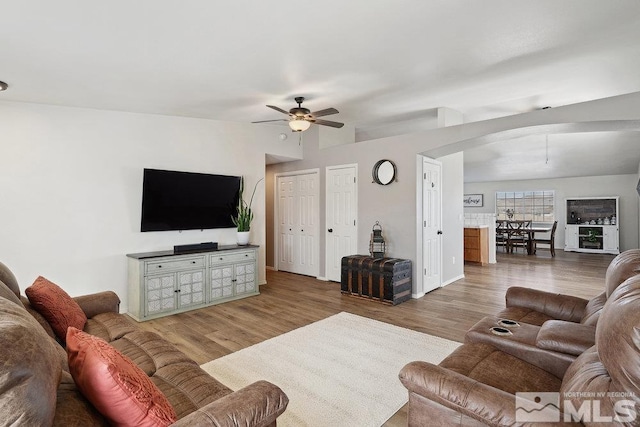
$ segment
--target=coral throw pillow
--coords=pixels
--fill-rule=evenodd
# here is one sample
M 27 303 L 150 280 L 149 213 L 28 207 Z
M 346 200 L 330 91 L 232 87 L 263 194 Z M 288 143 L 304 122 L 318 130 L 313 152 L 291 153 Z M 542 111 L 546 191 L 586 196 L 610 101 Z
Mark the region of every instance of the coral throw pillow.
M 64 343 L 67 332 L 67 328 L 71 326 L 81 330 L 84 328 L 87 318 L 80 306 L 59 286 L 43 277 L 39 276 L 32 285 L 24 290 L 32 306 L 48 321 L 57 337 Z
M 96 409 L 114 425 L 121 426 L 167 426 L 175 422 L 177 418 L 175 411 L 167 399 L 146 374 L 126 356 L 110 345 L 106 341 L 71 327 L 68 331 L 66 339 L 70 372 L 77 386 L 85 397 L 93 404 Z

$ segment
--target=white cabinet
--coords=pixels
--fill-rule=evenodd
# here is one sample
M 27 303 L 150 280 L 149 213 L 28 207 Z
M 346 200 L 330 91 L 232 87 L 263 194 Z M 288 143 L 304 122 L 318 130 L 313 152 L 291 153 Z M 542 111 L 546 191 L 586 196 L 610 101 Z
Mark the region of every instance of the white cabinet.
M 593 197 L 591 198 L 577 198 L 567 199 L 567 224 L 565 228 L 565 251 L 571 251 L 593 253 L 602 253 L 619 254 L 619 197 Z
M 183 271 L 172 273 L 153 274 L 144 277 L 145 309 L 146 315 L 153 315 L 166 312 L 172 312 L 178 309 L 189 307 L 195 307 L 201 305 L 205 302 L 205 294 L 204 281 L 205 273 L 203 269 Z
M 129 302 L 128 313 L 138 321 L 154 318 L 258 294 L 257 277 L 257 246 L 237 246 L 221 247 L 214 252 L 175 254 L 171 251 L 134 254 L 128 254 L 129 261 Z
M 610 226 L 603 226 L 603 251 L 607 253 L 618 254 L 619 252 L 619 230 L 617 225 L 613 226 L 609 225 Z
M 210 268 L 210 294 L 212 299 L 223 299 L 235 296 L 248 295 L 255 294 L 257 289 L 256 264 L 256 250 L 251 250 L 243 251 L 242 250 L 225 253 L 214 253 L 210 254 L 209 264 Z
M 569 251 L 578 249 L 579 245 L 578 234 L 578 225 L 572 225 L 568 224 L 565 228 L 565 251 Z

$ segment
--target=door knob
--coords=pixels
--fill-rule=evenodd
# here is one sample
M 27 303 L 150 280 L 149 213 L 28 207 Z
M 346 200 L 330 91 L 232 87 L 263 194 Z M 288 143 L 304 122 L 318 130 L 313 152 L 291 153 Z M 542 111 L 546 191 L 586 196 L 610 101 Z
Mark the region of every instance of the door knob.
M 438 230 L 437 233 L 438 235 L 442 235 L 444 233 L 440 230 Z
M 328 232 L 332 233 L 333 231 L 333 229 L 331 228 L 327 230 L 329 231 Z

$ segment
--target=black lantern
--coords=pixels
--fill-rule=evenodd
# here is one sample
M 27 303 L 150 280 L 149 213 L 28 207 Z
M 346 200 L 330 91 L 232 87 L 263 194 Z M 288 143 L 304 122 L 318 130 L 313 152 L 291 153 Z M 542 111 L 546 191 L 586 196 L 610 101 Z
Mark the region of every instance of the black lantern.
M 377 220 L 373 227 L 370 242 L 370 253 L 373 258 L 383 258 L 385 255 L 386 246 L 385 241 L 382 235 L 382 227 Z

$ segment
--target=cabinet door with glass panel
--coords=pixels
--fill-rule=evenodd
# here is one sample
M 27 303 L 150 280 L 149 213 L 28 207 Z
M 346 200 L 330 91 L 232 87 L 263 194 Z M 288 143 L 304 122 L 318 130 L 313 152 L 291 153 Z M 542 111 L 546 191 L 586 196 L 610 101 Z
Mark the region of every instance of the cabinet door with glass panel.
M 257 276 L 256 278 L 257 265 L 256 250 L 252 250 L 238 251 L 231 253 L 224 253 L 212 254 L 210 257 L 210 302 L 221 300 L 240 295 L 257 294 Z
M 195 256 L 194 257 L 157 259 L 152 261 L 144 262 L 144 296 L 143 301 L 145 305 L 143 312 L 145 317 L 171 312 L 182 309 L 203 305 L 205 301 L 205 256 Z

